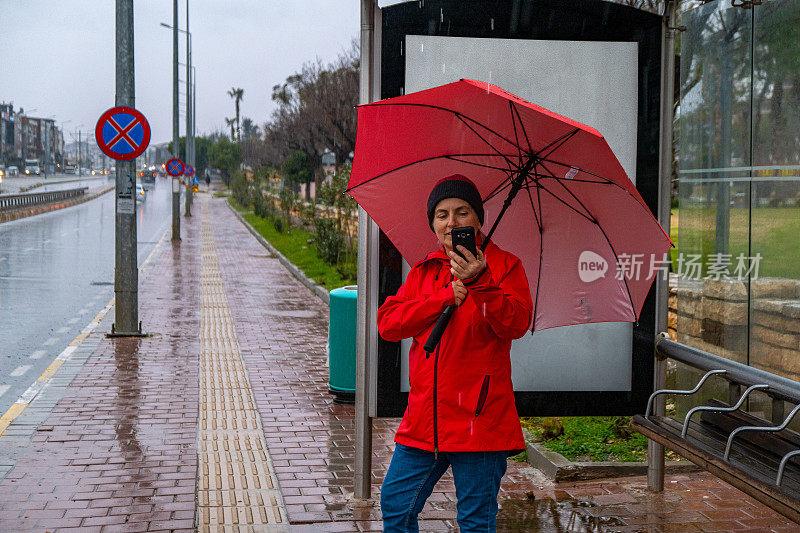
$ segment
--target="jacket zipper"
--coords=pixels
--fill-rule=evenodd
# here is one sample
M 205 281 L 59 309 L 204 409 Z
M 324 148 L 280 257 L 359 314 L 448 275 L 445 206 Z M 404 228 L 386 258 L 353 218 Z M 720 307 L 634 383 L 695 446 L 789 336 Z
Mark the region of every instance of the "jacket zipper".
M 488 394 L 488 390 L 490 375 L 485 375 L 480 391 L 476 408 L 475 413 L 475 417 L 479 416 L 480 412 L 481 412 L 487 398 Z
M 438 459 L 438 421 L 437 416 L 438 412 L 437 397 L 437 371 L 439 351 L 439 345 L 437 345 L 434 362 L 433 387 L 433 429 L 434 451 L 434 459 Z
M 435 353 L 434 362 L 433 387 L 433 429 L 434 451 L 434 460 L 438 460 L 438 406 L 437 402 L 438 374 L 438 360 L 440 347 L 444 338 L 444 334 L 443 332 L 442 337 L 437 345 Z M 451 274 L 449 284 L 455 278 Z M 439 272 L 438 270 L 435 279 L 438 280 Z

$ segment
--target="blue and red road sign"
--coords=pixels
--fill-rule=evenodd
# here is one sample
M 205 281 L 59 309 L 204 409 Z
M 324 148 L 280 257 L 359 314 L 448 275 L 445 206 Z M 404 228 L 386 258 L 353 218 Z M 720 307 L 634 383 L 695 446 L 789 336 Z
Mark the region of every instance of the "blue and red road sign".
M 177 177 L 184 174 L 185 168 L 183 161 L 177 158 L 173 158 L 168 160 L 166 164 L 166 173 L 173 177 Z
M 134 159 L 143 153 L 149 144 L 151 135 L 149 123 L 142 113 L 132 107 L 124 106 L 116 106 L 104 112 L 98 121 L 95 130 L 95 136 L 98 146 L 103 153 L 112 159 L 124 161 Z
M 194 170 L 192 166 L 190 165 L 186 165 L 185 167 L 184 174 L 189 177 L 195 176 L 194 175 Z

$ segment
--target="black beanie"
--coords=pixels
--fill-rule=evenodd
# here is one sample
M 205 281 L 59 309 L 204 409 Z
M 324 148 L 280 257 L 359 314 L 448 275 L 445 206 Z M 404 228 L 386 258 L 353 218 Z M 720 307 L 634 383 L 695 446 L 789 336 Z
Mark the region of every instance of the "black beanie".
M 476 187 L 469 179 L 462 175 L 458 174 L 454 174 L 439 181 L 434 187 L 429 196 L 427 203 L 427 214 L 429 222 L 429 226 L 433 229 L 432 223 L 434 216 L 435 209 L 439 202 L 448 198 L 458 198 L 464 200 L 472 207 L 476 214 L 481 225 L 484 223 L 484 213 L 483 202 L 479 192 Z

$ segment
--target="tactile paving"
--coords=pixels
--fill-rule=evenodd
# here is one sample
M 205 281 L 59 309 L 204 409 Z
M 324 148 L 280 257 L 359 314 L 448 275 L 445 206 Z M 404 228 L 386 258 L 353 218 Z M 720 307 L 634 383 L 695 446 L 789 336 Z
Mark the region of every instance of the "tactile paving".
M 202 222 L 201 302 L 202 312 L 200 333 L 201 355 L 199 374 L 200 387 L 198 433 L 198 531 L 284 531 L 287 527 L 287 516 L 269 455 L 244 364 L 239 349 L 221 277 L 210 218 L 206 213 L 206 200 L 201 204 Z

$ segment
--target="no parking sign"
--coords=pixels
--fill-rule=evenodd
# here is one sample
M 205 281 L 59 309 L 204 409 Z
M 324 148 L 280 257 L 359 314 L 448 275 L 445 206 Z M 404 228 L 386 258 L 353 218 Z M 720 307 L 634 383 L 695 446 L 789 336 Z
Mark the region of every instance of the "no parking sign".
M 142 113 L 132 107 L 124 106 L 116 106 L 104 112 L 98 120 L 95 130 L 95 138 L 98 146 L 103 153 L 113 159 L 123 161 L 134 159 L 143 153 L 149 144 L 151 133 L 149 123 Z
M 166 170 L 169 175 L 173 177 L 178 177 L 185 173 L 185 169 L 183 161 L 177 158 L 173 158 L 168 160 L 166 164 Z

